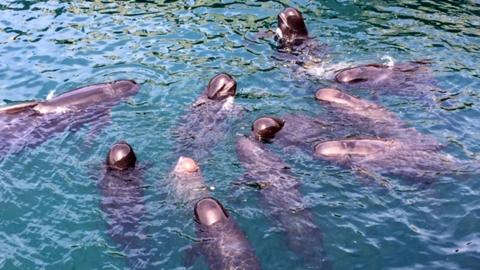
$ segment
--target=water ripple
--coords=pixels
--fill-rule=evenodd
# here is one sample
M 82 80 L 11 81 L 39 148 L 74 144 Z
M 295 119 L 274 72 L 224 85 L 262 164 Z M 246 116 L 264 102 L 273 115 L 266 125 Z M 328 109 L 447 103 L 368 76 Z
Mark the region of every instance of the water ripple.
M 275 27 L 277 12 L 288 5 L 297 6 L 303 12 L 311 35 L 328 48 L 325 64 L 383 62 L 382 57 L 388 56 L 398 62 L 428 58 L 432 60 L 433 85 L 427 86 L 435 97 L 433 104 L 391 96 L 372 96 L 368 93 L 358 92 L 361 97 L 370 98 L 388 108 L 413 127 L 436 138 L 446 145 L 444 152 L 465 160 L 479 160 L 480 113 L 479 30 L 480 5 L 474 1 L 363 1 L 226 1 L 219 3 L 208 1 L 24 1 L 8 0 L 0 3 L 0 104 L 21 100 L 45 99 L 50 93 L 58 94 L 83 85 L 119 79 L 133 79 L 142 84 L 141 93 L 112 108 L 110 121 L 101 127 L 85 126 L 74 132 L 67 131 L 53 135 L 40 146 L 4 157 L 0 162 L 0 214 L 0 269 L 123 269 L 128 268 L 125 256 L 108 236 L 105 216 L 100 208 L 101 196 L 97 182 L 106 153 L 114 142 L 124 139 L 133 145 L 140 163 L 148 167 L 145 177 L 145 203 L 147 212 L 140 225 L 151 245 L 146 248 L 153 253 L 152 267 L 164 269 L 178 269 L 182 267 L 186 249 L 195 241 L 191 209 L 172 203 L 165 188 L 165 178 L 177 157 L 172 154 L 175 142 L 170 131 L 216 73 L 226 71 L 238 80 L 237 103 L 247 109 L 243 119 L 234 123 L 226 139 L 212 150 L 212 157 L 199 161 L 208 185 L 215 188 L 211 193 L 225 204 L 253 245 L 265 269 L 303 269 L 296 256 L 283 247 L 281 228 L 274 227 L 256 198 L 256 190 L 232 185 L 245 177 L 235 154 L 236 135 L 249 133 L 251 122 L 257 117 L 269 114 L 281 115 L 292 114 L 322 115 L 325 109 L 313 100 L 313 93 L 318 87 L 331 85 L 329 80 L 306 75 L 274 53 L 275 43 L 268 39 L 256 39 L 255 34 Z M 479 183 L 472 177 L 443 177 L 426 186 L 394 178 L 388 179 L 394 188 L 388 189 L 365 181 L 350 171 L 312 159 L 308 154 L 293 153 L 272 147 L 273 151 L 284 159 L 301 182 L 301 189 L 305 202 L 325 236 L 325 247 L 335 269 L 474 269 L 478 266 L 480 238 L 477 227 L 480 216 Z M 192 269 L 205 269 L 205 265 L 199 260 Z

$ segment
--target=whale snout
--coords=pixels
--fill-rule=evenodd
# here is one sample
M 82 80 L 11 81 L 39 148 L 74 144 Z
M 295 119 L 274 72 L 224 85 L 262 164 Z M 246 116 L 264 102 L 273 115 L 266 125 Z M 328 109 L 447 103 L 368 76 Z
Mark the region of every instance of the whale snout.
M 140 85 L 133 80 L 118 80 L 111 83 L 111 86 L 114 91 L 117 95 L 125 96 L 132 95 L 136 94 L 139 90 L 140 89 Z
M 328 158 L 333 158 L 341 156 L 342 156 L 346 153 L 345 145 L 338 141 L 329 141 L 331 142 L 326 142 L 320 143 L 315 146 L 315 155 L 319 157 Z
M 332 88 L 323 88 L 316 91 L 315 96 L 316 99 L 322 101 L 326 101 L 331 102 L 337 99 L 339 99 L 338 98 L 342 92 L 336 89 Z
M 109 151 L 107 157 L 107 164 L 110 169 L 117 170 L 125 170 L 129 168 L 134 168 L 136 161 L 136 156 L 134 152 L 132 147 L 126 142 L 122 141 L 114 144 Z
M 390 151 L 398 145 L 397 141 L 392 140 L 374 139 L 344 139 L 346 140 L 331 141 L 323 142 L 316 145 L 314 150 L 317 157 L 324 158 L 334 158 L 341 157 L 347 155 L 362 157 L 381 154 L 386 151 Z
M 286 122 L 282 119 L 276 117 L 268 116 L 267 117 L 263 117 L 259 118 L 253 123 L 252 127 L 252 131 L 256 139 L 263 141 L 267 141 L 274 138 L 277 133 L 282 129 L 285 123 Z
M 339 83 L 346 83 L 350 84 L 364 82 L 369 80 L 370 78 L 366 72 L 360 67 L 356 67 L 352 68 L 341 70 L 337 73 L 335 77 L 335 81 Z
M 288 7 L 278 14 L 278 20 L 277 25 L 278 23 L 277 33 L 278 37 L 287 43 L 294 43 L 308 38 L 308 31 L 303 18 L 301 12 L 296 9 L 292 7 Z
M 211 226 L 228 218 L 228 216 L 224 208 L 220 202 L 215 199 L 211 197 L 207 197 L 200 200 L 196 203 L 194 209 L 194 213 L 195 219 L 199 224 L 207 226 Z
M 199 170 L 199 166 L 197 164 L 192 158 L 186 157 L 181 156 L 178 160 L 176 165 L 175 168 L 175 172 L 180 173 L 194 173 L 198 171 Z
M 329 103 L 342 105 L 350 107 L 354 107 L 359 106 L 361 102 L 356 98 L 333 88 L 323 88 L 318 90 L 315 94 L 315 98 L 320 101 L 329 102 Z
M 207 98 L 213 100 L 223 100 L 229 97 L 234 97 L 236 94 L 237 83 L 234 78 L 230 75 L 226 73 L 220 73 L 213 77 L 210 81 L 207 88 L 206 93 Z

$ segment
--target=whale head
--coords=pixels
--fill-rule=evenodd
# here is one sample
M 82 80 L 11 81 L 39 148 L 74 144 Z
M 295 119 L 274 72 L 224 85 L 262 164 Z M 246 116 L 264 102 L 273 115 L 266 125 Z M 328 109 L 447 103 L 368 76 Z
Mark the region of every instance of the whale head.
M 343 92 L 333 88 L 323 88 L 316 91 L 315 96 L 316 100 L 327 102 L 332 104 L 344 106 L 353 108 L 361 105 L 359 100 L 356 98 Z
M 236 90 L 237 84 L 235 80 L 231 75 L 224 73 L 220 73 L 213 77 L 210 81 L 207 88 L 206 93 L 207 98 L 211 100 L 223 100 L 229 97 L 234 97 L 236 94 Z
M 365 157 L 382 153 L 388 149 L 396 146 L 395 140 L 369 139 L 347 139 L 345 140 L 341 140 L 322 142 L 316 145 L 314 150 L 317 157 L 327 159 L 340 159 L 348 155 L 349 156 Z
M 369 82 L 378 83 L 390 79 L 396 70 L 384 64 L 369 64 L 343 69 L 336 71 L 335 80 L 337 83 L 352 84 L 365 82 Z
M 134 81 L 132 80 L 118 80 L 110 83 L 111 88 L 113 91 L 114 96 L 130 96 L 134 95 L 139 91 L 140 87 L 141 86 Z
M 343 156 L 348 153 L 350 149 L 354 146 L 344 142 L 338 141 L 328 141 L 330 142 L 325 142 L 317 144 L 315 147 L 315 155 L 319 157 L 328 158 L 335 158 Z
M 140 90 L 140 85 L 132 80 L 119 80 L 111 82 L 95 84 L 79 88 L 66 92 L 55 97 L 52 97 L 48 100 L 39 103 L 32 108 L 39 114 L 60 113 L 65 113 L 95 106 L 111 106 L 112 101 L 114 103 L 118 102 L 124 98 L 135 95 Z
M 303 18 L 301 12 L 296 9 L 292 7 L 288 7 L 278 14 L 277 30 L 276 31 L 277 34 L 282 43 L 287 44 L 300 45 L 304 40 L 308 39 L 308 31 Z
M 221 203 L 215 199 L 211 197 L 207 197 L 200 200 L 196 203 L 194 207 L 194 211 L 195 221 L 200 224 L 208 227 L 225 220 L 228 219 L 228 215 L 225 210 Z
M 199 167 L 195 161 L 192 158 L 180 156 L 178 160 L 174 170 L 175 173 L 185 173 L 189 174 L 198 172 L 199 171 Z
M 110 169 L 115 170 L 125 170 L 129 168 L 134 168 L 136 161 L 136 156 L 134 152 L 132 147 L 126 142 L 121 141 L 114 144 L 110 149 L 107 156 L 107 164 Z
M 276 117 L 268 116 L 266 117 L 262 117 L 257 119 L 252 125 L 252 131 L 256 139 L 262 141 L 268 141 L 274 138 L 277 133 L 282 129 L 285 123 L 286 122 L 282 119 Z

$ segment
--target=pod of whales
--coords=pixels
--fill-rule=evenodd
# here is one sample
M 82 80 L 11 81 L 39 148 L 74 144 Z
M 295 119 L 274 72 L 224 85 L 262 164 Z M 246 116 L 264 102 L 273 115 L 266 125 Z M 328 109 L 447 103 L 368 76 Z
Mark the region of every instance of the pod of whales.
M 442 146 L 433 137 L 425 135 L 410 127 L 387 109 L 369 101 L 357 98 L 332 88 L 323 88 L 316 91 L 315 98 L 329 107 L 330 112 L 334 114 L 337 119 L 336 125 L 341 125 L 341 121 L 347 120 L 346 125 L 354 124 L 355 130 L 361 133 L 347 139 L 338 139 L 352 136 L 353 135 L 339 136 L 336 128 L 329 128 L 321 122 L 316 123 L 314 119 L 307 117 L 308 121 L 298 121 L 298 117 L 291 121 L 270 116 L 258 118 L 253 124 L 252 130 L 255 137 L 261 140 L 280 144 L 285 150 L 292 146 L 301 149 L 317 158 L 327 160 L 351 169 L 360 175 L 367 178 L 380 179 L 384 176 L 400 176 L 411 180 L 430 181 L 441 175 L 470 174 L 478 172 L 479 166 L 474 162 L 462 161 L 441 152 Z M 316 132 L 306 133 L 302 131 L 314 128 Z
M 432 136 L 421 133 L 383 106 L 336 89 L 390 89 L 397 95 L 416 88 L 417 84 L 428 83 L 431 79 L 428 60 L 389 64 L 362 64 L 336 70 L 331 81 L 336 88 L 321 88 L 315 92 L 315 102 L 326 110 L 325 114 L 312 116 L 304 115 L 264 116 L 256 119 L 251 126 L 251 135 L 238 137 L 236 141 L 236 154 L 240 165 L 244 170 L 247 183 L 259 187 L 258 194 L 264 211 L 276 228 L 280 228 L 286 246 L 312 269 L 331 270 L 332 265 L 325 249 L 323 232 L 315 221 L 315 215 L 306 206 L 300 190 L 300 182 L 281 158 L 267 149 L 269 144 L 277 144 L 287 153 L 291 150 L 302 152 L 315 159 L 315 164 L 326 161 L 348 169 L 363 178 L 383 180 L 385 176 L 397 176 L 413 180 L 426 181 L 435 180 L 440 175 L 451 175 L 465 173 L 478 173 L 480 167 L 477 163 L 461 161 L 441 151 L 445 147 Z M 255 270 L 261 268 L 261 264 L 246 236 L 225 208 L 208 190 L 198 162 L 208 161 L 212 150 L 230 133 L 232 118 L 241 116 L 241 109 L 233 102 L 237 92 L 237 82 L 230 74 L 220 73 L 211 78 L 208 85 L 171 130 L 175 138 L 174 155 L 179 157 L 166 182 L 172 200 L 193 213 L 197 242 L 192 250 L 201 251 L 210 270 Z M 135 82 L 128 79 L 106 83 L 96 84 L 72 90 L 45 101 L 31 101 L 0 107 L 0 137 L 0 160 L 7 154 L 38 146 L 56 134 L 88 126 L 96 132 L 109 122 L 111 108 L 123 100 L 136 94 L 141 87 Z M 112 145 L 105 160 L 104 169 L 98 184 L 101 194 L 101 208 L 106 218 L 108 235 L 126 256 L 130 268 L 145 269 L 152 259 L 151 249 L 145 246 L 145 228 L 140 224 L 146 213 L 144 198 L 144 170 L 137 163 L 137 157 L 131 145 L 123 140 Z M 276 36 L 280 51 L 295 54 L 308 53 L 317 45 L 309 33 L 301 12 L 288 6 L 278 14 Z
M 430 70 L 431 61 L 427 60 L 420 60 L 401 63 L 395 63 L 391 62 L 386 64 L 373 63 L 365 64 L 330 63 L 324 59 L 326 55 L 325 45 L 318 44 L 314 37 L 310 37 L 302 15 L 300 11 L 292 7 L 288 7 L 281 11 L 278 15 L 277 25 L 275 38 L 278 44 L 279 52 L 286 53 L 280 57 L 303 67 L 306 73 L 317 76 L 327 78 L 337 84 L 337 87 L 356 90 L 360 89 L 377 90 L 391 94 L 427 97 L 431 98 L 431 93 L 425 90 L 436 88 L 430 84 L 433 82 Z

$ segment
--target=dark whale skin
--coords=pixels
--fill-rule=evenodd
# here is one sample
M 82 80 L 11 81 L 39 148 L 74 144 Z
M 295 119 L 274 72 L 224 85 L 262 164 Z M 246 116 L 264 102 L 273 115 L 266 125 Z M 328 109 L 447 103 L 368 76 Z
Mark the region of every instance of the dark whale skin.
M 365 64 L 347 68 L 336 71 L 334 79 L 337 84 L 351 88 L 359 88 L 373 90 L 380 90 L 389 92 L 390 94 L 403 95 L 417 95 L 420 93 L 428 95 L 423 88 L 433 82 L 431 71 L 429 65 L 431 61 L 422 60 L 414 61 L 402 63 L 397 63 L 390 66 L 382 64 Z
M 315 224 L 313 214 L 305 208 L 301 194 L 298 188 L 300 184 L 296 178 L 292 175 L 288 166 L 278 157 L 269 151 L 265 149 L 261 143 L 251 138 L 243 137 L 237 138 L 237 154 L 241 165 L 245 168 L 248 180 L 258 181 L 257 184 L 261 187 L 260 192 L 260 198 L 267 214 L 272 219 L 276 226 L 280 227 L 284 233 L 286 242 L 289 248 L 303 259 L 308 265 L 310 269 L 332 269 L 331 265 L 328 259 L 323 245 L 324 237 L 322 232 L 319 227 Z
M 315 95 L 316 99 L 324 106 L 328 109 L 328 113 L 335 118 L 335 123 L 356 123 L 355 127 L 358 131 L 360 136 L 373 137 L 388 139 L 390 138 L 407 142 L 415 142 L 418 147 L 428 148 L 434 150 L 443 147 L 434 137 L 420 133 L 414 128 L 410 126 L 386 108 L 367 100 L 358 98 L 333 88 L 323 88 L 318 90 Z
M 257 270 L 261 269 L 259 262 L 250 245 L 242 232 L 230 217 L 227 221 L 222 223 L 213 225 L 214 227 L 209 228 L 197 224 L 196 234 L 199 239 L 200 237 L 200 248 L 201 252 L 206 258 L 210 270 L 222 270 L 226 269 L 243 270 Z
M 233 120 L 241 115 L 241 108 L 233 102 L 236 94 L 236 82 L 229 74 L 223 73 L 214 76 L 206 88 L 193 104 L 188 108 L 184 116 L 181 117 L 176 126 L 172 128 L 172 134 L 175 138 L 177 142 L 175 152 L 179 156 L 188 156 L 196 160 L 200 161 L 209 156 L 212 150 L 226 135 L 229 131 Z M 217 78 L 223 76 L 228 77 L 229 81 L 225 82 L 226 87 L 220 88 L 219 84 L 211 83 Z M 211 94 L 219 89 L 227 89 L 228 86 L 231 91 L 221 93 L 224 95 L 219 97 Z
M 228 269 L 235 270 L 260 270 L 261 268 L 260 264 L 250 244 L 244 234 L 236 224 L 232 217 L 228 216 L 227 218 L 212 225 L 208 226 L 196 222 L 196 235 L 199 240 L 198 247 L 206 260 L 210 270 L 224 270 Z
M 129 168 L 131 169 L 120 171 L 107 169 L 98 185 L 101 191 L 101 208 L 106 217 L 108 228 L 108 234 L 113 241 L 118 245 L 122 253 L 126 254 L 127 262 L 132 269 L 145 269 L 151 255 L 145 239 L 145 228 L 142 227 L 140 222 L 146 213 L 144 202 L 144 180 L 142 168 Z
M 47 101 L 41 102 L 36 106 L 32 108 L 40 114 L 45 114 L 54 112 L 75 111 L 98 105 L 102 105 L 106 107 L 110 107 L 117 103 L 122 99 L 136 94 L 140 87 L 136 82 L 129 80 L 121 80 L 108 83 L 96 84 L 75 89 L 55 97 Z
M 0 160 L 9 152 L 17 153 L 25 148 L 34 148 L 54 136 L 67 130 L 73 131 L 73 132 L 86 125 L 90 126 L 93 129 L 93 133 L 97 132 L 110 121 L 110 112 L 111 108 L 126 98 L 136 94 L 141 87 L 133 81 L 127 80 L 121 80 L 108 83 L 96 84 L 72 90 L 46 101 L 25 102 L 0 108 L 0 135 L 3 139 L 0 143 Z
M 372 138 L 370 139 L 348 139 L 322 142 L 315 146 L 315 157 L 332 162 L 340 166 L 352 169 L 357 173 L 366 177 L 376 179 L 383 176 L 399 176 L 411 181 L 429 183 L 436 180 L 442 175 L 454 176 L 455 175 L 477 175 L 480 167 L 478 161 L 466 161 L 457 159 L 436 149 L 421 144 L 417 145 L 413 141 L 407 142 L 401 140 Z

